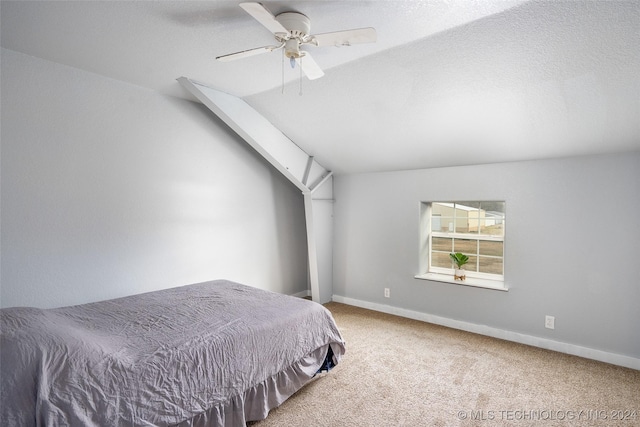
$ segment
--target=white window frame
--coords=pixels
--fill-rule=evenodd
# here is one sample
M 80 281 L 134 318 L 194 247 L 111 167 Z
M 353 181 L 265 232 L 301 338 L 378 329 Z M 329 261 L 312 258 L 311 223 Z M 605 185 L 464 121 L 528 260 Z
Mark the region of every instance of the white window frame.
M 420 205 L 420 253 L 419 273 L 415 278 L 456 284 L 508 291 L 504 279 L 505 255 L 506 227 L 501 236 L 482 234 L 436 231 L 432 231 L 432 203 L 459 203 L 455 202 L 432 201 L 428 202 L 422 201 Z M 432 241 L 433 237 L 438 237 L 454 239 L 475 240 L 477 245 L 482 241 L 498 241 L 503 243 L 502 267 L 504 272 L 500 274 L 483 273 L 478 271 L 466 271 L 466 277 L 465 281 L 455 280 L 453 266 L 449 268 L 432 266 Z M 479 269 L 480 256 L 476 260 L 476 270 Z M 506 225 L 506 212 L 503 220 Z

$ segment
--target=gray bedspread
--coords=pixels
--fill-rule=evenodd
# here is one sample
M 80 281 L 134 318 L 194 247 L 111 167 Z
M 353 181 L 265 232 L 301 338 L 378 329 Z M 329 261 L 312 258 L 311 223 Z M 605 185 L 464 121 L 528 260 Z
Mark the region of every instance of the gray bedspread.
M 187 426 L 244 426 L 246 421 L 261 419 L 314 376 L 331 346 L 336 364 L 344 353 L 344 343 L 331 315 L 323 306 L 304 299 L 286 296 L 226 281 L 214 281 L 105 301 L 55 309 L 17 307 L 0 310 L 0 412 L 0 426 L 161 426 L 181 424 Z

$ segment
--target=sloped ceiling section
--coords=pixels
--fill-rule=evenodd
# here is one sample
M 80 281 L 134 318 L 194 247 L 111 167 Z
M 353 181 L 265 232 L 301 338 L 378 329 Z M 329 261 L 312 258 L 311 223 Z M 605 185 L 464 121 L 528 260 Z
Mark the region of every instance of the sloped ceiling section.
M 532 2 L 360 60 L 332 70 L 325 78 L 312 82 L 302 82 L 303 96 L 299 96 L 295 82 L 287 86 L 284 95 L 275 90 L 247 97 L 247 101 L 305 150 L 338 173 L 410 169 L 596 154 L 640 149 L 640 2 Z
M 178 81 L 247 142 L 253 148 L 257 151 L 280 172 L 304 193 L 312 193 L 331 176 L 331 172 L 324 168 L 286 137 L 276 128 L 241 99 L 223 92 L 212 89 L 207 86 L 192 81 L 182 76 Z
M 238 96 L 246 96 L 282 86 L 281 54 L 263 55 L 232 63 L 222 63 L 215 60 L 216 56 L 275 43 L 273 35 L 237 5 L 242 1 L 55 1 L 19 1 L 1 0 L 1 35 L 2 47 L 100 74 L 176 96 L 188 96 L 174 80 L 181 76 L 187 76 L 195 81 L 208 82 L 216 89 Z M 267 1 L 261 2 L 274 14 L 290 11 L 302 12 L 311 19 L 311 30 L 313 34 L 372 26 L 378 31 L 378 43 L 361 45 L 356 48 L 313 48 L 313 56 L 324 70 L 383 51 L 521 4 L 524 0 L 476 1 L 471 8 L 468 0 L 402 1 Z M 285 81 L 297 80 L 298 72 L 291 72 L 284 75 Z
M 378 31 L 378 43 L 341 48 L 309 48 L 326 75 L 318 80 L 299 79 L 299 72 L 283 66 L 279 53 L 261 55 L 229 63 L 216 62 L 215 56 L 273 43 L 271 34 L 238 6 L 239 1 L 190 1 L 136 2 L 80 1 L 0 1 L 2 47 L 176 96 L 194 99 L 175 80 L 182 75 L 244 99 L 298 146 L 336 174 L 437 167 L 640 150 L 640 1 L 619 1 L 432 1 L 263 1 L 272 14 L 294 10 L 310 16 L 314 33 L 372 26 Z

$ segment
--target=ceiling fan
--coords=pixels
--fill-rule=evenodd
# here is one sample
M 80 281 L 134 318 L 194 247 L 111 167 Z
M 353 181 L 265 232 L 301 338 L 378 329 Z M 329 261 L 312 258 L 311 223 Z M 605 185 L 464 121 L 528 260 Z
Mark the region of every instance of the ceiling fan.
M 372 27 L 311 35 L 310 30 L 310 19 L 301 13 L 295 12 L 284 12 L 275 16 L 260 3 L 254 2 L 245 2 L 238 5 L 256 20 L 273 33 L 278 44 L 256 48 L 220 56 L 215 59 L 225 62 L 283 49 L 283 53 L 290 61 L 292 68 L 297 63 L 305 74 L 310 80 L 322 77 L 324 73 L 313 59 L 309 52 L 300 48 L 305 45 L 312 45 L 320 47 L 329 46 L 349 46 L 353 44 L 376 42 L 376 31 Z

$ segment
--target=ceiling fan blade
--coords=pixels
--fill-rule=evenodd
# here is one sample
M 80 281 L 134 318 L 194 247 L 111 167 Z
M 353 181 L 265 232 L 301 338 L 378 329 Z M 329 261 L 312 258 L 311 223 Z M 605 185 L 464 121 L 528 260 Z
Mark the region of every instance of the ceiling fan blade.
M 376 30 L 371 27 L 366 28 L 356 29 L 334 32 L 326 33 L 315 35 L 310 43 L 315 44 L 318 46 L 348 46 L 354 44 L 375 42 L 377 38 Z
M 282 45 L 278 46 L 266 46 L 247 50 L 229 54 L 216 57 L 216 59 L 222 62 L 227 62 L 260 54 L 271 52 L 284 46 Z
M 309 80 L 313 80 L 324 76 L 324 72 L 313 59 L 309 53 L 305 51 L 303 56 L 295 59 L 298 64 Z
M 275 16 L 260 3 L 254 2 L 245 2 L 238 5 L 270 31 L 275 34 L 280 33 L 289 34 L 288 30 L 279 22 L 276 20 Z

